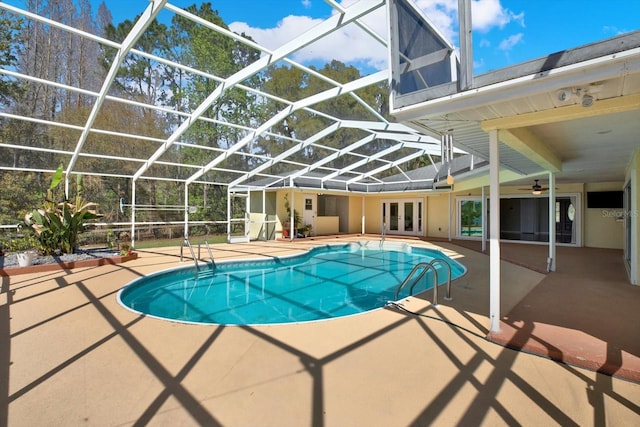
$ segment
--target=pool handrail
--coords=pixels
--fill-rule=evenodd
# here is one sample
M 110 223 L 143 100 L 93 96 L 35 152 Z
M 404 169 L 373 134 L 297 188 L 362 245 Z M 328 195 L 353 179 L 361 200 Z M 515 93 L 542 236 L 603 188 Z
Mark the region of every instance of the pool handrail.
M 440 258 L 435 258 L 429 263 L 434 266 L 434 271 L 436 270 L 435 268 L 435 264 L 437 263 L 441 263 L 445 265 L 446 265 L 448 272 L 447 285 L 446 290 L 446 294 L 444 298 L 445 300 L 450 301 L 454 298 L 451 297 L 451 277 L 452 273 L 450 264 L 445 260 Z
M 435 273 L 435 267 L 428 262 L 420 262 L 414 266 L 409 274 L 405 278 L 398 287 L 396 291 L 394 299 L 397 300 L 400 292 L 413 276 L 420 268 L 424 268 L 416 280 L 416 282 L 420 280 L 424 275 L 429 268 L 433 268 Z M 437 292 L 437 286 L 434 286 L 434 297 L 436 296 Z M 410 289 L 410 296 L 413 289 L 415 282 Z M 437 304 L 437 298 L 434 299 L 434 304 Z M 436 285 L 437 283 L 437 272 L 436 275 Z
M 209 255 L 209 258 L 211 261 L 212 266 L 215 267 L 215 261 L 210 247 L 207 240 L 204 241 L 204 242 Z
M 417 263 L 396 290 L 394 298 L 397 302 L 399 294 L 402 289 L 419 269 L 422 268 L 421 272 L 412 285 L 409 290 L 409 296 L 413 294 L 413 289 L 419 280 L 427 273 L 429 269 L 433 269 L 434 275 L 433 298 L 433 305 L 438 305 L 438 285 L 439 283 L 437 270 L 435 266 L 436 263 L 443 263 L 447 266 L 448 276 L 445 300 L 450 301 L 452 300 L 451 293 L 451 266 L 444 259 L 436 258 L 428 262 Z
M 189 248 L 195 266 L 195 270 L 196 276 L 199 272 L 198 260 L 196 257 L 192 246 L 187 236 L 185 236 L 181 245 L 180 250 L 180 262 L 184 261 L 183 260 L 183 249 L 185 245 Z

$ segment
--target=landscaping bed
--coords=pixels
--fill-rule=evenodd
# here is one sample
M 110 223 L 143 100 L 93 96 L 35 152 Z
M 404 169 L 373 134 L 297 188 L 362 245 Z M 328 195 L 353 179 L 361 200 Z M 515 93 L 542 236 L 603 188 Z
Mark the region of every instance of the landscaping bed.
M 80 250 L 76 253 L 57 256 L 46 256 L 36 255 L 31 266 L 25 267 L 19 267 L 16 254 L 7 254 L 4 256 L 0 256 L 0 276 L 10 276 L 22 274 L 77 268 L 97 266 L 111 264 L 117 264 L 138 258 L 138 254 L 134 252 L 124 255 L 112 249 L 90 249 L 86 250 Z

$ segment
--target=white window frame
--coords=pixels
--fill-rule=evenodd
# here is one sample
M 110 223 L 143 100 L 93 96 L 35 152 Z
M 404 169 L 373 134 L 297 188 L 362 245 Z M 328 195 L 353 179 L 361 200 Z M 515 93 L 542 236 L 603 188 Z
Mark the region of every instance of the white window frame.
M 456 196 L 456 238 L 462 240 L 482 240 L 482 233 L 477 236 L 467 236 L 462 234 L 462 222 L 461 218 L 462 208 L 462 203 L 469 201 L 478 202 L 482 203 L 482 198 L 479 194 L 478 196 Z M 482 227 L 484 229 L 486 229 L 486 213 L 483 212 L 481 219 Z M 488 204 L 488 197 L 486 202 Z M 488 206 L 486 203 L 484 207 Z

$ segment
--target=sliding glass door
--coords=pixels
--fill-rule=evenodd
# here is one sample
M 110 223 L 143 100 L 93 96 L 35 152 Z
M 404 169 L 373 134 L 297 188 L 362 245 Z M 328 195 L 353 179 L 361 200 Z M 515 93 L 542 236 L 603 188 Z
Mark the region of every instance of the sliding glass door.
M 539 242 L 549 242 L 549 197 L 503 197 L 500 201 L 500 240 Z M 555 230 L 557 243 L 575 244 L 579 243 L 578 226 L 578 195 L 564 195 L 556 197 L 555 205 Z M 483 222 L 481 197 L 460 197 L 457 203 L 457 238 L 481 238 Z

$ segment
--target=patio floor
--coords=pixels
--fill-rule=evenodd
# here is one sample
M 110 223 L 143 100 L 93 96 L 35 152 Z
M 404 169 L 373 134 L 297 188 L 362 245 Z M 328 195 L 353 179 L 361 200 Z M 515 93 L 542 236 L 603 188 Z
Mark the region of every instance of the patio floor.
M 179 247 L 140 251 L 140 258 L 123 264 L 0 278 L 0 425 L 136 425 L 313 426 L 498 425 L 631 425 L 640 422 L 640 384 L 500 346 L 483 338 L 488 324 L 488 257 L 476 250 L 448 243 L 430 243 L 413 240 L 413 244 L 438 247 L 467 266 L 468 273 L 453 283 L 453 301 L 432 306 L 428 293 L 405 299 L 401 305 L 418 315 L 390 308 L 327 321 L 273 326 L 190 325 L 142 317 L 121 307 L 114 298 L 120 287 L 139 276 L 179 265 Z M 527 301 L 552 277 L 506 261 L 502 262 L 503 291 L 501 304 L 507 326 L 515 326 L 538 338 L 539 324 L 523 320 Z M 267 242 L 213 246 L 216 260 L 286 255 L 319 244 L 327 244 L 327 240 L 302 239 L 295 242 Z M 628 342 L 620 351 L 622 367 L 626 364 L 626 352 L 639 356 Z

